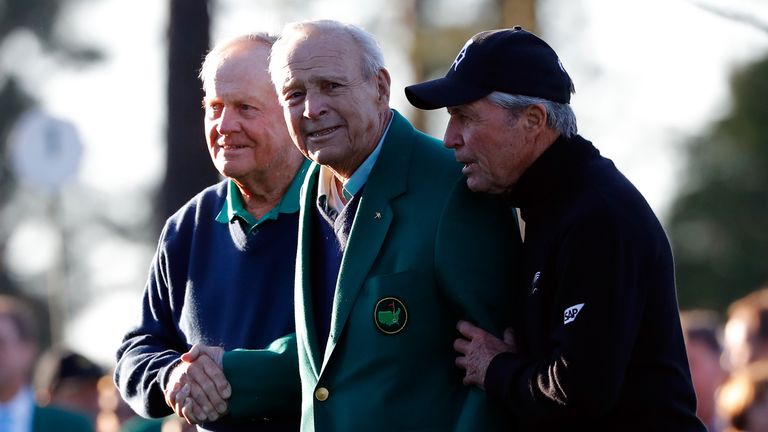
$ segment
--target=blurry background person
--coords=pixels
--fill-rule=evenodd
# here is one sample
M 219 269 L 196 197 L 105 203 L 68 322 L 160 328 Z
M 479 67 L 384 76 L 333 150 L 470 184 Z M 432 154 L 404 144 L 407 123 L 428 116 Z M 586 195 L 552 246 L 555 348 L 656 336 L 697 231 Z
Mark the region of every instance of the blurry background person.
M 731 432 L 759 432 L 768 431 L 768 361 L 763 360 L 734 371 L 718 392 L 717 403 L 718 412 L 725 421 L 727 426 L 726 431 Z
M 37 353 L 37 320 L 30 308 L 18 299 L 0 294 L 0 432 L 26 432 L 65 431 L 69 432 L 92 431 L 93 427 L 86 417 L 60 408 L 36 406 L 29 382 Z
M 763 287 L 731 303 L 728 309 L 728 317 L 725 325 L 724 336 L 724 354 L 726 365 L 731 371 L 735 371 L 755 361 L 768 358 L 768 287 Z
M 715 399 L 717 389 L 727 380 L 728 374 L 721 362 L 722 351 L 719 336 L 721 329 L 721 322 L 716 312 L 709 310 L 691 310 L 681 312 L 681 322 L 694 389 L 697 397 L 697 407 L 696 414 L 705 424 L 710 432 L 723 430 L 722 420 L 717 416 Z
M 105 372 L 103 368 L 84 356 L 65 347 L 51 347 L 41 356 L 34 374 L 33 382 L 38 402 L 44 406 L 51 405 L 65 408 L 85 415 L 94 423 L 99 412 L 99 396 L 98 383 Z
M 113 381 L 110 374 L 102 376 L 97 383 L 98 395 L 99 412 L 96 419 L 96 428 L 97 432 L 118 432 L 123 424 L 128 420 L 136 415 L 133 412 L 121 398 Z

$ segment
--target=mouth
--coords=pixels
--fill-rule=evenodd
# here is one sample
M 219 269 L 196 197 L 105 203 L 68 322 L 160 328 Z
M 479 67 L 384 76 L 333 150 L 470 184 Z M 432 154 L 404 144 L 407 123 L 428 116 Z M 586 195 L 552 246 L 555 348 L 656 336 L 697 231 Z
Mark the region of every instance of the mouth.
M 230 144 L 224 143 L 226 144 L 218 144 L 218 146 L 224 150 L 236 150 L 248 148 L 248 146 L 242 145 Z
M 472 172 L 472 168 L 475 164 L 475 162 L 467 161 L 457 161 L 462 164 L 462 172 L 465 176 L 469 176 Z
M 311 139 L 320 138 L 322 138 L 332 134 L 339 129 L 340 129 L 340 126 L 335 126 L 331 127 L 322 129 L 312 132 L 307 133 L 307 137 Z

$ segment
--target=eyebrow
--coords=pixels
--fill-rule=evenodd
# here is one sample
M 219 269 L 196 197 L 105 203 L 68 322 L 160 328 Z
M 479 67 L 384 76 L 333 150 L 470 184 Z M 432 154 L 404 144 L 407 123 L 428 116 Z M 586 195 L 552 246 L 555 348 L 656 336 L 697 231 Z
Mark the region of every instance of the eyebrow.
M 446 107 L 447 112 L 452 115 L 454 113 L 456 113 L 467 114 L 468 112 L 467 108 L 463 105 L 458 105 L 460 106 Z

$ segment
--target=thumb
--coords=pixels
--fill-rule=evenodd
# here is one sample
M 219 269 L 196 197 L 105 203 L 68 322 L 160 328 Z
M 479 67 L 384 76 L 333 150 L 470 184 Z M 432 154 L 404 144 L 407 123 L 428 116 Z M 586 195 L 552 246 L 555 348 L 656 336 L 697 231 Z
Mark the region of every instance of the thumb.
M 200 355 L 201 351 L 198 345 L 199 344 L 195 344 L 189 351 L 183 354 L 182 353 L 181 359 L 186 362 L 192 362 L 196 360 Z

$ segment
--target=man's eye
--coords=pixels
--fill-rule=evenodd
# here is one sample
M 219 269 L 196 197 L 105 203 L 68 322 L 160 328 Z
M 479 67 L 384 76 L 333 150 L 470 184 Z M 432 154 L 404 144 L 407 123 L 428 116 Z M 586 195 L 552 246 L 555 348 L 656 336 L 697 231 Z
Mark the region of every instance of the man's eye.
M 207 113 L 211 116 L 216 116 L 220 114 L 222 112 L 223 108 L 223 104 L 213 103 L 215 104 L 207 104 L 206 109 Z
M 294 103 L 299 100 L 303 97 L 303 92 L 299 91 L 293 91 L 285 93 L 284 98 L 288 103 Z

